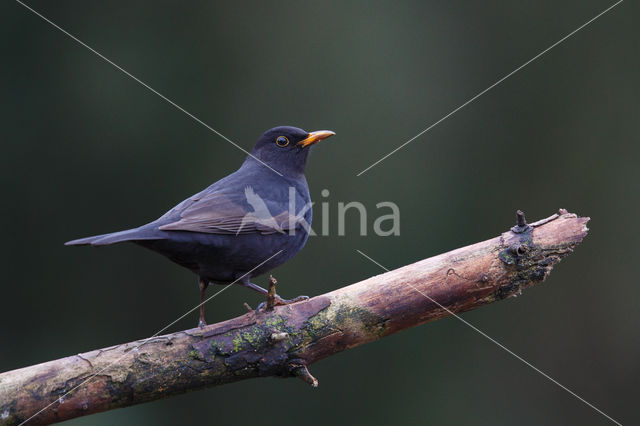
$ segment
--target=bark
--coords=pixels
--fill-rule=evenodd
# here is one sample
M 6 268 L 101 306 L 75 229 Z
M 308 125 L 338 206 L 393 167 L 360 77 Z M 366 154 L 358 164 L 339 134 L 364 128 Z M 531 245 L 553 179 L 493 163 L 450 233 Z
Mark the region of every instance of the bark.
M 389 335 L 404 329 L 520 294 L 523 289 L 543 281 L 555 265 L 586 237 L 588 220 L 560 209 L 560 213 L 530 225 L 519 214 L 517 225 L 498 237 L 417 262 L 305 301 L 260 312 L 254 312 L 200 329 L 192 329 L 84 353 L 0 374 L 0 425 L 19 424 L 31 417 L 29 424 L 48 424 L 115 408 L 128 406 L 211 386 L 252 378 L 269 376 L 298 377 L 316 387 L 318 382 L 308 371 L 307 366 L 336 353 Z

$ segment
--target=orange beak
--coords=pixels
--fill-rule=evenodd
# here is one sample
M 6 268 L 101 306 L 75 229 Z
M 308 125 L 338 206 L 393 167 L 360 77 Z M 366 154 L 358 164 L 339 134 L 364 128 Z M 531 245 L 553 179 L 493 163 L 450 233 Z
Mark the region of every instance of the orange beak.
M 298 142 L 297 145 L 299 145 L 303 148 L 314 144 L 318 142 L 331 136 L 335 135 L 335 132 L 326 130 L 311 132 L 306 138 Z

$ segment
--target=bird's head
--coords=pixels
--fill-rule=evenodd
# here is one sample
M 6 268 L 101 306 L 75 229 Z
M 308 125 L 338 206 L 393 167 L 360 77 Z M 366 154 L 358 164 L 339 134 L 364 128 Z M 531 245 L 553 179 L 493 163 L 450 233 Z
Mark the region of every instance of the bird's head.
M 299 128 L 288 126 L 278 126 L 267 131 L 259 138 L 251 152 L 252 156 L 265 163 L 285 176 L 295 176 L 304 173 L 306 163 L 310 148 L 314 144 L 335 134 L 334 132 L 325 130 L 312 132 L 310 133 Z M 256 160 L 249 156 L 247 160 L 252 162 Z

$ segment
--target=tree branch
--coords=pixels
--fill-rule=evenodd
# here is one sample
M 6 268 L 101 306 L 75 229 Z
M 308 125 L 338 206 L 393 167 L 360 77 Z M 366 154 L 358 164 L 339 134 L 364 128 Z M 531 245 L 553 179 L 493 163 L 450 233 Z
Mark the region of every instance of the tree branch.
M 498 237 L 433 257 L 313 298 L 307 301 L 258 312 L 254 312 L 200 329 L 192 329 L 84 353 L 0 374 L 0 425 L 18 424 L 34 415 L 29 424 L 47 424 L 120 407 L 128 406 L 211 386 L 264 376 L 298 377 L 315 387 L 319 383 L 308 370 L 309 365 L 333 354 L 389 335 L 404 329 L 520 294 L 524 288 L 543 281 L 555 265 L 586 237 L 588 218 L 580 218 L 561 209 L 560 213 L 528 226 L 520 211 L 516 226 Z M 53 402 L 45 411 L 38 412 Z

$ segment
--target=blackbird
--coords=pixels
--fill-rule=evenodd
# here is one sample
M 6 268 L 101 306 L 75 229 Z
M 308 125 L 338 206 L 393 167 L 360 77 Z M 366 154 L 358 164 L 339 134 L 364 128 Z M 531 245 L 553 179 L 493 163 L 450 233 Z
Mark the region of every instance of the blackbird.
M 206 289 L 210 283 L 221 284 L 235 283 L 266 295 L 267 290 L 251 282 L 251 278 L 264 274 L 291 259 L 304 245 L 308 237 L 312 218 L 310 194 L 304 172 L 311 145 L 335 134 L 331 131 L 307 132 L 297 127 L 281 126 L 268 130 L 259 138 L 250 154 L 239 169 L 178 204 L 155 221 L 133 229 L 69 241 L 64 245 L 82 245 L 101 246 L 124 242 L 131 242 L 159 253 L 197 274 L 201 298 L 199 326 L 205 326 L 204 305 Z M 288 301 L 276 295 L 276 304 L 285 304 L 305 299 L 305 295 Z

